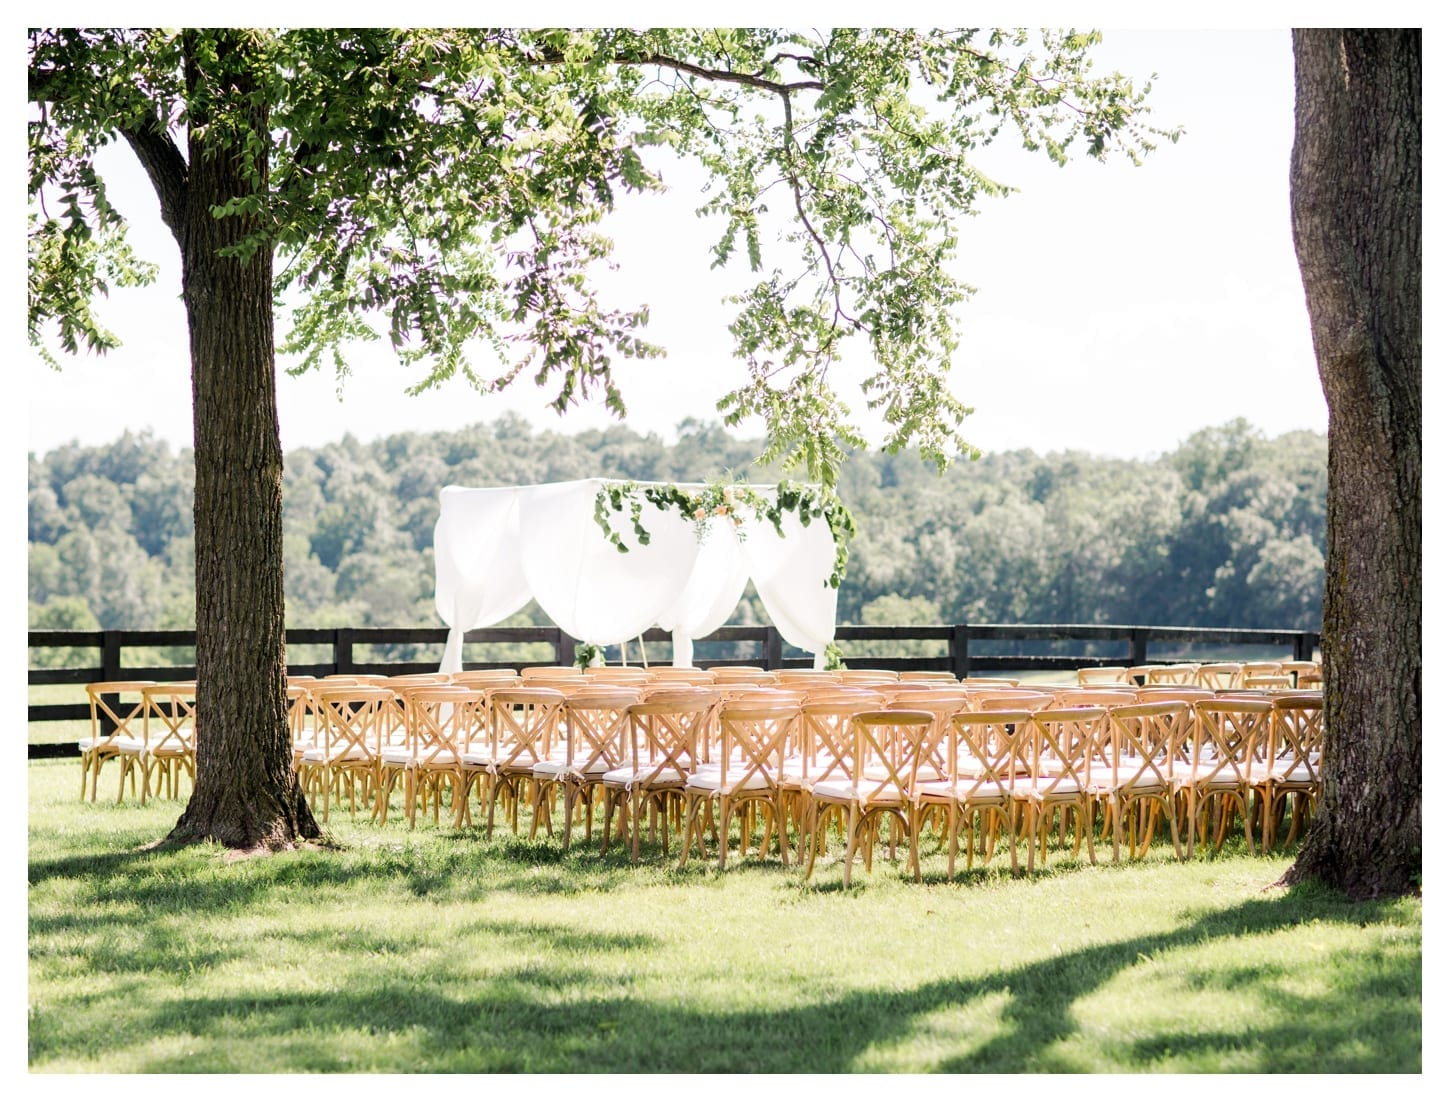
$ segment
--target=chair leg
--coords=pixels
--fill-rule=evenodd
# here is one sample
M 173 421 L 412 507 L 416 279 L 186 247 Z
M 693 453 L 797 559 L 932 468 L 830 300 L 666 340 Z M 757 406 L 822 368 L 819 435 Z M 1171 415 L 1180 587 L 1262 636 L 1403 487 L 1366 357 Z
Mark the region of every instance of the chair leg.
M 849 887 L 851 866 L 855 851 L 858 845 L 858 838 L 860 822 L 860 812 L 853 803 L 849 812 L 847 832 L 847 846 L 844 859 L 843 876 L 843 887 Z
M 800 862 L 805 864 L 805 879 L 809 880 L 812 874 L 817 850 L 816 827 L 819 817 L 816 805 L 812 802 L 808 802 L 805 807 L 802 833 L 798 840 Z M 809 851 L 806 850 L 808 836 L 810 840 Z

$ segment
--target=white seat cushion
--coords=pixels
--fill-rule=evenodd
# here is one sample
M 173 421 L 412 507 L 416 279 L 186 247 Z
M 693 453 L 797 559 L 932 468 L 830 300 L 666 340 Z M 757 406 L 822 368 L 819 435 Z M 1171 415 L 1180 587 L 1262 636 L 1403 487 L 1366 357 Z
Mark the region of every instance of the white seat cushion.
M 992 780 L 980 780 L 960 779 L 954 784 L 947 781 L 934 781 L 919 786 L 918 793 L 936 798 L 962 801 L 968 798 L 979 799 L 996 799 L 1006 796 L 1010 791 L 1003 782 Z
M 733 793 L 739 791 L 766 790 L 772 787 L 770 780 L 761 774 L 757 773 L 747 775 L 744 770 L 732 769 L 728 771 L 722 786 L 719 768 L 691 774 L 686 781 L 686 789 L 717 794 L 727 791 Z
M 650 780 L 650 783 L 667 786 L 684 784 L 685 774 L 679 768 L 671 766 L 659 771 L 659 776 L 654 777 L 655 766 L 625 766 L 609 770 L 602 775 L 602 781 L 605 785 L 622 787 Z

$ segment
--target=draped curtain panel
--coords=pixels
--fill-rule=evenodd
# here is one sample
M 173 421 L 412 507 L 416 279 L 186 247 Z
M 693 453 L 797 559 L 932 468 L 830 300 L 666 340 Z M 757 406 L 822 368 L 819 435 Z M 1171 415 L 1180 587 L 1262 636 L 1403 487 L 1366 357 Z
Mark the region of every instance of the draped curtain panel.
M 489 488 L 444 487 L 435 535 L 436 608 L 450 631 L 440 671 L 461 670 L 463 633 L 501 622 L 535 599 L 548 617 L 571 637 L 598 645 L 619 644 L 656 625 L 673 634 L 675 666 L 692 665 L 694 641 L 720 628 L 738 604 L 747 580 L 753 580 L 766 610 L 785 642 L 813 654 L 818 668 L 834 635 L 837 591 L 827 584 L 836 553 L 828 525 L 822 520 L 805 527 L 793 514 L 783 520 L 784 539 L 768 521 L 744 520 L 740 539 L 730 518 L 712 517 L 701 540 L 692 525 L 673 510 L 662 510 L 642 499 L 641 523 L 651 540 L 640 546 L 627 512 L 612 514 L 613 528 L 628 549 L 622 554 L 606 537 L 594 517 L 595 496 L 608 483 L 592 479 L 532 486 Z M 774 486 L 756 486 L 761 495 L 774 495 Z M 676 484 L 685 489 L 704 489 L 704 485 Z

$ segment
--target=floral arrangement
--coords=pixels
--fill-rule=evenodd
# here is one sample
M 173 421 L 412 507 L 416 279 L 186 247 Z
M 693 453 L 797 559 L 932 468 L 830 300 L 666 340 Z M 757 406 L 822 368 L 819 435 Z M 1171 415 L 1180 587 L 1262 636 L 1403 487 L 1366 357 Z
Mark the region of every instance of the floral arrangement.
M 849 540 L 856 534 L 854 519 L 839 498 L 820 489 L 786 480 L 777 483 L 773 501 L 748 485 L 720 479 L 694 494 L 672 483 L 642 486 L 632 481 L 606 483 L 596 496 L 594 517 L 607 538 L 621 553 L 628 550 L 613 526 L 613 514 L 628 510 L 631 524 L 639 545 L 647 545 L 651 539 L 641 520 L 645 501 L 666 512 L 673 510 L 693 525 L 698 539 L 703 540 L 713 517 L 727 517 L 733 522 L 738 540 L 746 538 L 742 523 L 747 514 L 770 522 L 783 537 L 782 518 L 794 513 L 804 527 L 819 519 L 829 526 L 837 552 L 828 584 L 838 588 L 844 576 Z

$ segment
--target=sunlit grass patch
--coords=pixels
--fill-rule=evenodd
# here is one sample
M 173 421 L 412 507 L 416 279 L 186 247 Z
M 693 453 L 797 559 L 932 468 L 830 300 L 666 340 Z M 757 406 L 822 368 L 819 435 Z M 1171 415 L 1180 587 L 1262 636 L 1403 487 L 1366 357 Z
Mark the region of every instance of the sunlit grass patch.
M 1141 863 L 1092 866 L 1054 854 L 1048 870 L 1015 880 L 997 864 L 946 882 L 943 857 L 929 856 L 923 885 L 883 857 L 843 892 L 836 844 L 808 882 L 797 867 L 734 857 L 725 874 L 696 856 L 681 870 L 651 847 L 637 866 L 620 846 L 601 859 L 595 846 L 483 832 L 334 816 L 328 828 L 338 847 L 232 861 L 217 847 L 146 850 L 180 814 L 180 802 L 81 803 L 75 762 L 31 763 L 29 845 L 29 1050 L 31 1071 L 1023 1072 L 1418 1071 L 1420 1058 L 1421 902 L 1352 904 L 1320 890 L 1272 888 L 1291 857 L 1248 857 L 1233 850 L 1180 863 L 1162 846 Z

